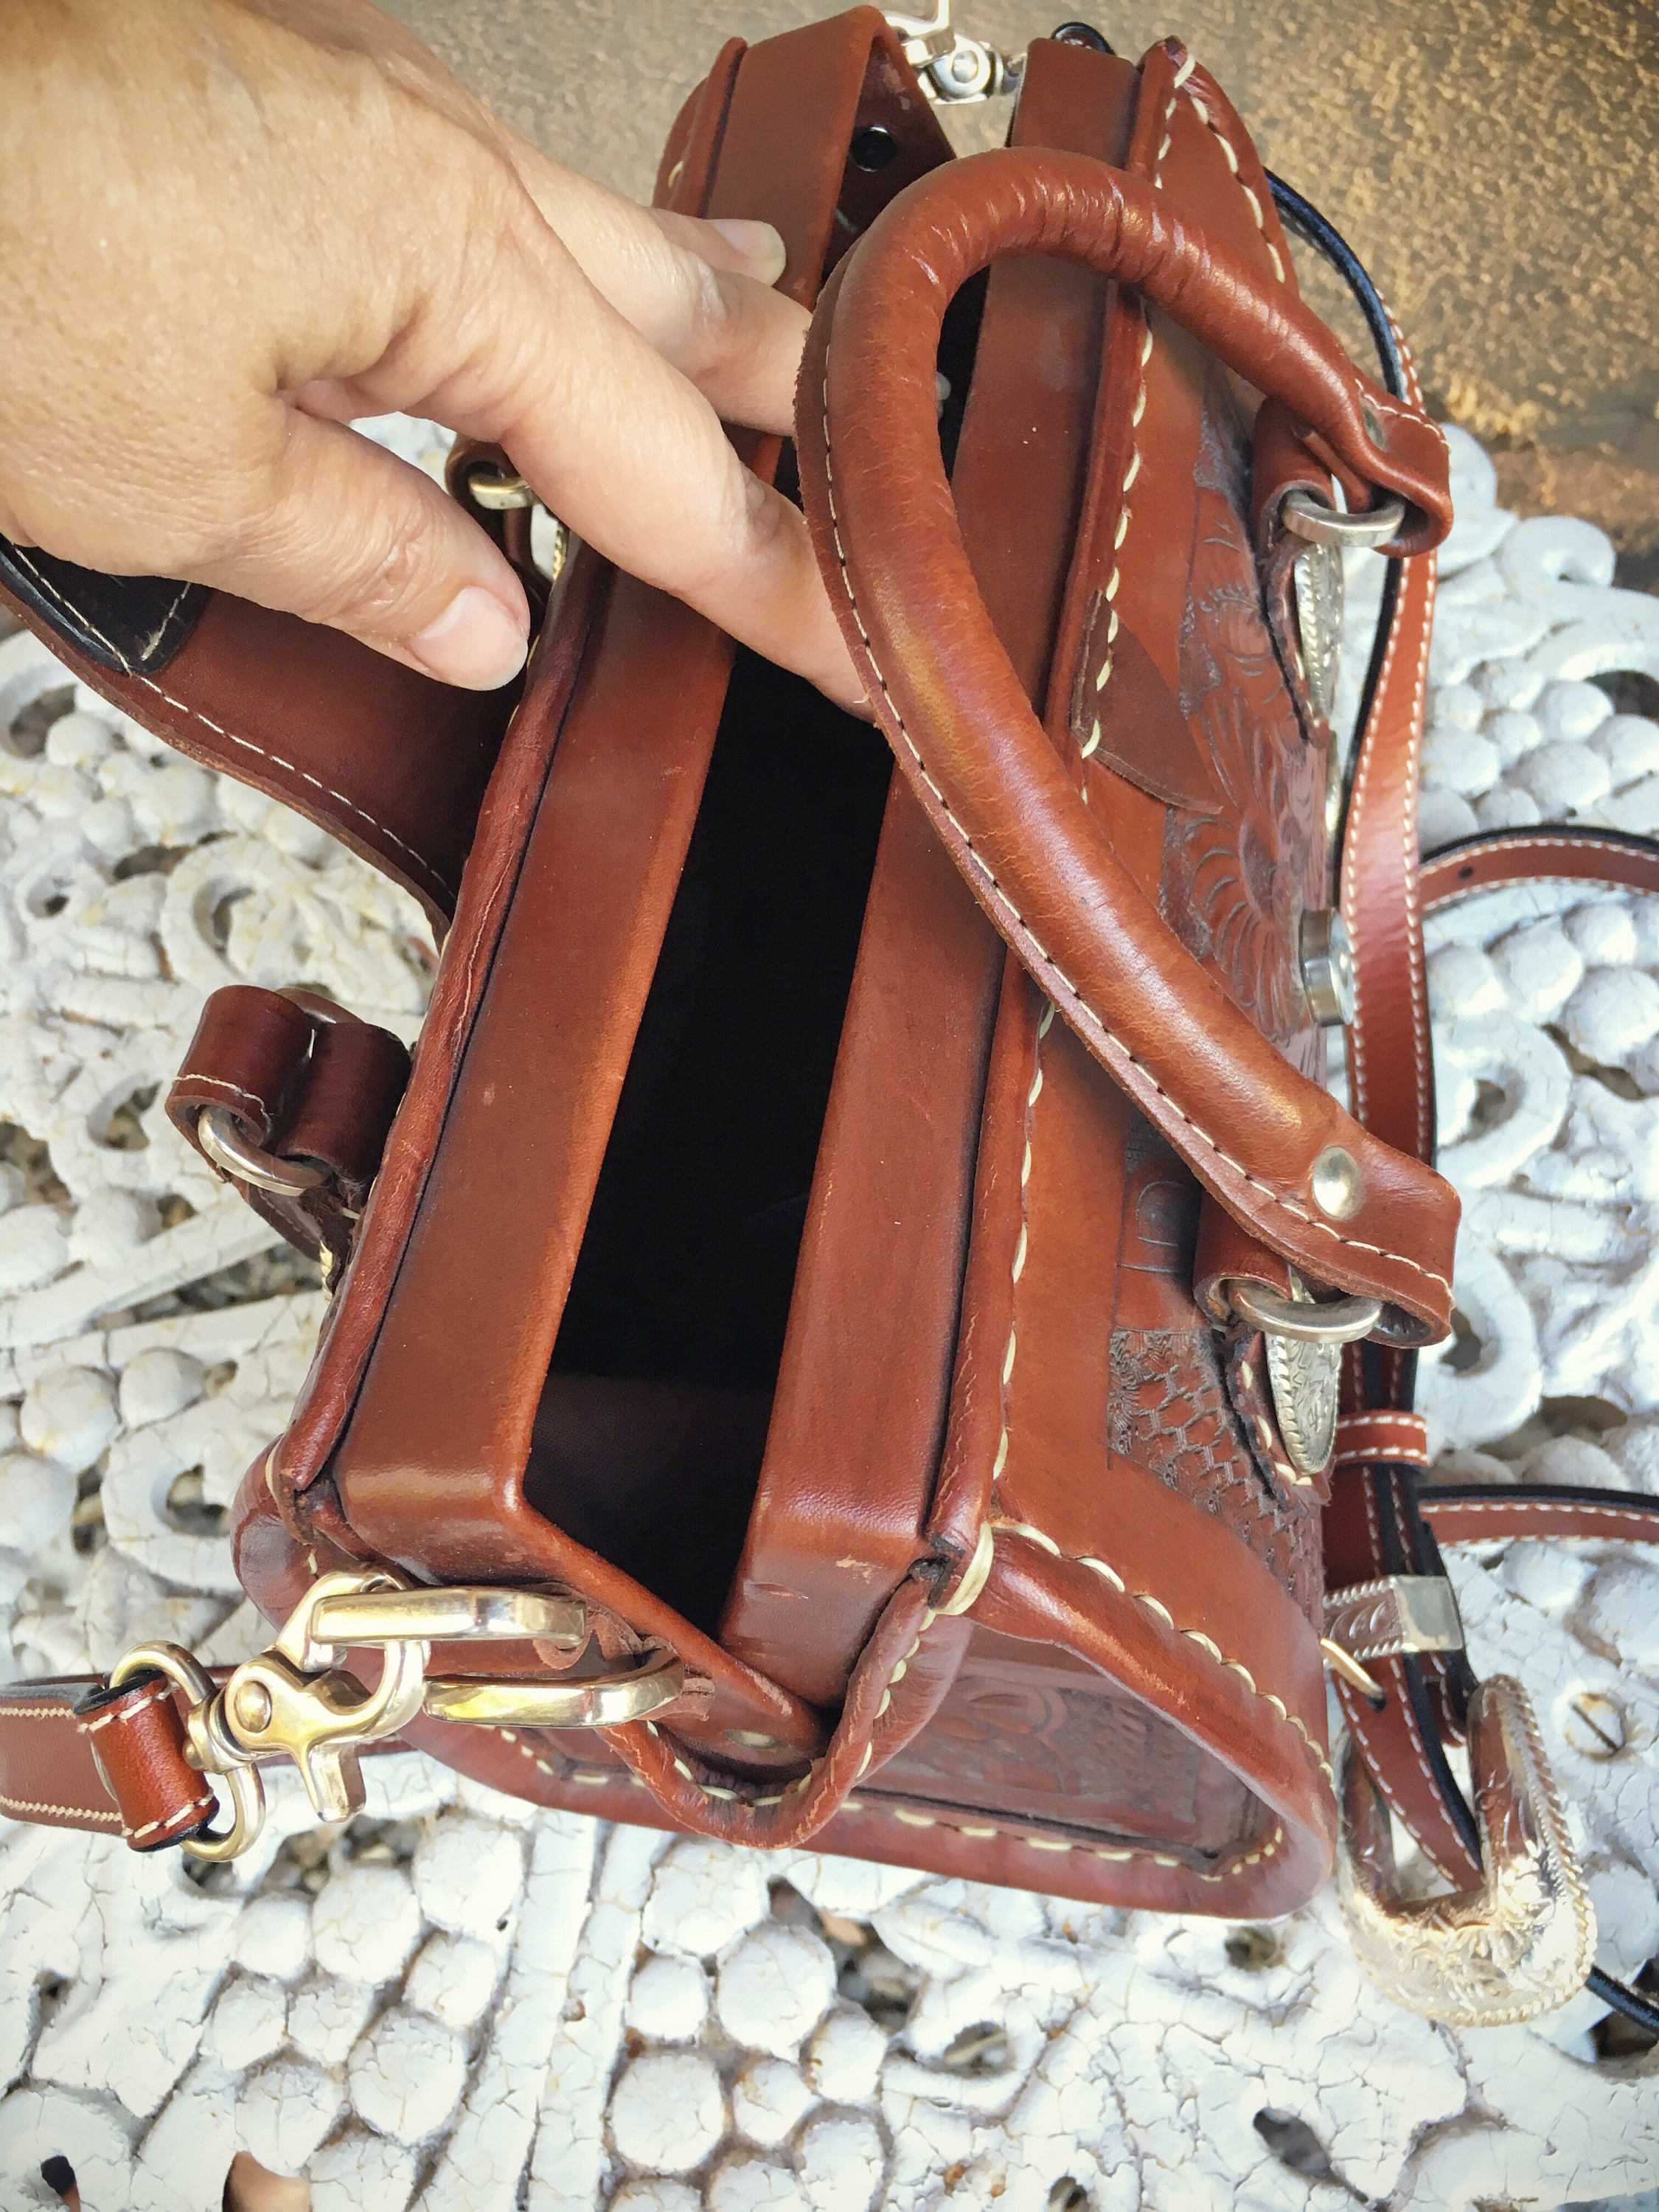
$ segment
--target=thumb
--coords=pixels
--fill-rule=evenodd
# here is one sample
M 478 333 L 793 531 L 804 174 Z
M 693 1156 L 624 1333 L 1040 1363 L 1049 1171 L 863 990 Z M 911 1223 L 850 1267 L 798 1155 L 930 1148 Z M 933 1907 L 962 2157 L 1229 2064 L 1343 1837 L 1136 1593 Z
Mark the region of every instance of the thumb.
M 348 632 L 372 647 L 447 683 L 477 690 L 497 689 L 520 672 L 526 657 L 530 617 L 524 588 L 510 564 L 481 528 L 428 476 L 344 426 L 276 402 L 268 454 L 256 466 L 242 506 L 245 516 L 218 556 L 192 569 L 199 580 L 262 605 Z

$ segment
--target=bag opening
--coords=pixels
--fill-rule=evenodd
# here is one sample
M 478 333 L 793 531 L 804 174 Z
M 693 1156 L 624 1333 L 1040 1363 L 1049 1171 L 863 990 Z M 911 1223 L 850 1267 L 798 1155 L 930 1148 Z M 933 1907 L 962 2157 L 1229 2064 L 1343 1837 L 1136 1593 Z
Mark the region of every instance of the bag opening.
M 738 654 L 695 830 L 625 1079 L 538 1415 L 526 1490 L 535 1508 L 702 1626 L 713 1628 L 739 1554 L 760 1468 L 811 1187 L 891 772 L 891 754 L 878 732 L 838 709 L 803 681 L 742 650 Z

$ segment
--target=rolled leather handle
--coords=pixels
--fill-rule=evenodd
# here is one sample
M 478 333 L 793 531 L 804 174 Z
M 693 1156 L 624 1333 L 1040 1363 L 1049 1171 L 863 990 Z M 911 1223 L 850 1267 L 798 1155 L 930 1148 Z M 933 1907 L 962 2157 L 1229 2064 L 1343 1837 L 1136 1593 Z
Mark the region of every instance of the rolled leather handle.
M 1093 818 L 1038 721 L 987 614 L 964 551 L 940 457 L 933 383 L 940 323 L 952 295 L 978 270 L 1009 253 L 1053 252 L 1133 284 L 1261 390 L 1281 397 L 1346 475 L 1407 502 L 1393 553 L 1425 551 L 1449 526 L 1445 442 L 1436 427 L 1364 378 L 1287 287 L 1271 286 L 1139 180 L 1082 155 L 1010 149 L 945 164 L 895 200 L 840 266 L 817 310 L 797 392 L 797 438 L 804 503 L 832 603 L 896 758 L 988 916 L 1092 1053 L 1229 1211 L 1316 1283 L 1384 1300 L 1380 1334 L 1406 1343 L 1434 1340 L 1449 1326 L 1457 1197 L 1430 1169 L 1370 1136 L 1267 1042 L 1158 914 Z

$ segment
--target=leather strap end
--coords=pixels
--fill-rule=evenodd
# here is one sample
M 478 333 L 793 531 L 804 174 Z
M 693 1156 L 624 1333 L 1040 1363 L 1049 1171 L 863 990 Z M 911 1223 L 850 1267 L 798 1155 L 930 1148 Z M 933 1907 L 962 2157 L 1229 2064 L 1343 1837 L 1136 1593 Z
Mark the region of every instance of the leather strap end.
M 161 1850 L 203 1830 L 213 1820 L 217 1801 L 210 1782 L 185 1758 L 184 1727 L 173 1684 L 158 1672 L 147 1670 L 114 1689 L 102 1685 L 81 1701 L 76 1711 L 76 1727 L 88 1745 L 98 1777 L 119 1814 L 122 1833 L 130 1848 L 142 1853 Z

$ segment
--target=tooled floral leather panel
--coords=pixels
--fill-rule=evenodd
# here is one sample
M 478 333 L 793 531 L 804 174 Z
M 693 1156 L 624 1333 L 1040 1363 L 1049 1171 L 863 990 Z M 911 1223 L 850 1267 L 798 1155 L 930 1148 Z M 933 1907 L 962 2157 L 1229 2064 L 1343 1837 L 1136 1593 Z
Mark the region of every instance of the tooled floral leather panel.
M 1323 1078 L 1323 1037 L 1309 1017 L 1297 959 L 1301 913 L 1328 904 L 1324 753 L 1304 738 L 1272 642 L 1249 535 L 1249 437 L 1225 377 L 1216 368 L 1210 377 L 1194 477 L 1196 495 L 1188 597 L 1179 641 L 1180 706 L 1222 793 L 1220 807 L 1201 812 L 1172 805 L 1165 819 L 1160 908 L 1189 948 L 1294 1066 L 1316 1079 Z
M 926 1730 L 889 1760 L 861 1794 L 977 1813 L 986 1808 L 1018 1807 L 1022 1820 L 1128 1840 L 1152 1837 L 1162 1848 L 1201 1865 L 1237 1842 L 1249 1818 L 1249 1797 L 1240 1782 L 1149 1705 L 1112 1692 L 1094 1670 L 1059 1658 L 1048 1650 L 980 1628 L 948 1693 Z

